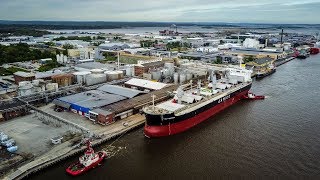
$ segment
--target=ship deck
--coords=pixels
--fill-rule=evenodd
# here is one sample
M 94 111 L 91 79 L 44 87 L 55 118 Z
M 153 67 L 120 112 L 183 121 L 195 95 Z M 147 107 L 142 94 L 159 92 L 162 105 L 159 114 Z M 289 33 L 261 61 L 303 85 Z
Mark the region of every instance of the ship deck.
M 250 84 L 252 82 L 248 82 L 244 83 L 240 83 L 235 85 L 233 85 L 229 88 L 224 90 L 220 90 L 220 91 L 214 94 L 208 92 L 209 88 L 202 88 L 202 90 L 200 94 L 201 98 L 200 100 L 197 95 L 194 95 L 191 93 L 196 92 L 196 89 L 189 90 L 185 92 L 188 96 L 194 96 L 195 100 L 196 101 L 184 101 L 183 100 L 181 104 L 178 104 L 175 98 L 173 98 L 167 101 L 161 103 L 157 105 L 153 108 L 152 106 L 147 107 L 143 110 L 151 114 L 162 114 L 173 113 L 176 115 L 181 115 L 194 110 L 203 106 L 211 102 L 219 99 L 225 97 L 225 96 L 234 92 Z

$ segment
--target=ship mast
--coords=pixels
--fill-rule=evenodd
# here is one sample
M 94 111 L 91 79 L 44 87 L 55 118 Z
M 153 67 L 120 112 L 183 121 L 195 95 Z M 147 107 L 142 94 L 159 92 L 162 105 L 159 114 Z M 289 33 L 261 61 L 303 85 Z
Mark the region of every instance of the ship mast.
M 155 111 L 155 97 L 157 97 L 153 94 L 152 96 L 151 94 L 153 106 L 152 104 L 153 111 Z
M 198 80 L 197 94 L 198 95 L 200 95 L 201 84 L 201 80 Z

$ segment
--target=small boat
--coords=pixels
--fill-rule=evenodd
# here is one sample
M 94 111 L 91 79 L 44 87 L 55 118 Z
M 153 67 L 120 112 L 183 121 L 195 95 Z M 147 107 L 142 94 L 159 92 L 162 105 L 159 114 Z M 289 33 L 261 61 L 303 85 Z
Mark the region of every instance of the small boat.
M 254 94 L 250 92 L 248 94 L 244 96 L 244 99 L 255 100 L 261 100 L 265 99 L 265 96 L 257 95 Z
M 87 148 L 83 156 L 79 157 L 79 161 L 69 166 L 66 170 L 67 173 L 73 176 L 75 176 L 80 175 L 89 170 L 96 167 L 97 166 L 106 158 L 106 152 L 102 151 L 95 153 L 91 145 L 90 141 L 87 141 Z
M 310 48 L 310 54 L 314 55 L 319 53 L 320 52 L 319 48 L 315 47 L 311 47 L 313 48 Z

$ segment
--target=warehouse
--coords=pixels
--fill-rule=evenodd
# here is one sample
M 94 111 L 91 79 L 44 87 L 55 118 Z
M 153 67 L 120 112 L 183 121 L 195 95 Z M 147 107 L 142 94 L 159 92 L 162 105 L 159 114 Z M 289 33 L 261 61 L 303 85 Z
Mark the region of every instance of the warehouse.
M 106 92 L 95 90 L 90 90 L 92 91 L 88 91 L 72 95 L 59 98 L 53 102 L 56 106 L 59 106 L 65 109 L 70 110 L 73 112 L 83 116 L 89 117 L 89 111 L 93 109 L 108 105 L 122 100 L 126 99 L 126 97 L 118 95 L 106 93 Z

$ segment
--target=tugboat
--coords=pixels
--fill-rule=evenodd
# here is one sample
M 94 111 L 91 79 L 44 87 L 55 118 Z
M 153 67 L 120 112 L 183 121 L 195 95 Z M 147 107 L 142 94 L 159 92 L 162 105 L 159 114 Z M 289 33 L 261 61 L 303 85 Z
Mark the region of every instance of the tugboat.
M 67 173 L 73 176 L 76 176 L 82 174 L 87 171 L 91 169 L 96 167 L 101 162 L 106 158 L 106 152 L 102 151 L 100 151 L 96 153 L 94 151 L 89 140 L 87 142 L 87 148 L 83 156 L 79 157 L 79 161 L 69 166 L 66 170 Z
M 250 92 L 249 91 L 247 95 L 244 95 L 244 99 L 253 100 L 261 100 L 265 99 L 265 96 L 260 95 L 256 95 Z
M 312 47 L 311 49 L 310 47 L 310 54 L 313 55 L 318 54 L 320 51 L 320 49 L 316 47 Z

